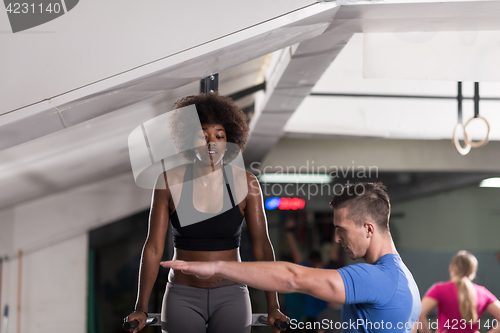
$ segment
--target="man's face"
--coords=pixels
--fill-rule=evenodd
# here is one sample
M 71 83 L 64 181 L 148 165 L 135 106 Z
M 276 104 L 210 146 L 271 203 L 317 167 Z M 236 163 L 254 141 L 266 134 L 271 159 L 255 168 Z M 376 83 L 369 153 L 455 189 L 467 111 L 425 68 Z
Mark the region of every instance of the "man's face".
M 364 225 L 358 227 L 353 220 L 348 219 L 349 208 L 345 207 L 345 208 L 336 209 L 334 213 L 335 241 L 341 245 L 347 253 L 350 259 L 354 260 L 365 257 L 369 244 L 369 239 L 367 236 L 367 231 Z

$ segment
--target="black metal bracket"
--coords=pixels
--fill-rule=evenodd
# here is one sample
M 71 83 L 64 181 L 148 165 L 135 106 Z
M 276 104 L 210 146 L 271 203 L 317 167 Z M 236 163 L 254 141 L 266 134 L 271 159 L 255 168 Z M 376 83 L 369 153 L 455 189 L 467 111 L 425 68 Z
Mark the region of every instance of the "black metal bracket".
M 218 91 L 218 82 L 219 82 L 218 78 L 218 74 L 214 74 L 205 78 L 200 81 L 200 93 L 206 94 L 213 93 L 217 91 Z

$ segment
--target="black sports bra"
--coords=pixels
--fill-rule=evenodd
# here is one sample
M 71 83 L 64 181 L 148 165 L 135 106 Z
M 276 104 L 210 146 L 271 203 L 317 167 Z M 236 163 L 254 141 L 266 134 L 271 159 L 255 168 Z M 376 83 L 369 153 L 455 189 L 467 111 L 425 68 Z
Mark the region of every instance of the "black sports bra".
M 207 213 L 201 212 L 195 209 L 193 203 L 193 164 L 187 164 L 185 172 L 183 185 L 180 199 L 175 211 L 170 217 L 173 235 L 174 247 L 185 250 L 200 251 L 223 251 L 238 248 L 240 245 L 243 216 L 238 206 L 234 201 L 230 185 L 228 179 L 233 180 L 232 166 L 224 164 L 222 180 L 226 186 L 227 191 L 224 191 L 222 213 Z M 189 218 L 195 221 L 202 221 L 181 227 L 177 213 L 178 209 L 181 212 L 189 212 Z

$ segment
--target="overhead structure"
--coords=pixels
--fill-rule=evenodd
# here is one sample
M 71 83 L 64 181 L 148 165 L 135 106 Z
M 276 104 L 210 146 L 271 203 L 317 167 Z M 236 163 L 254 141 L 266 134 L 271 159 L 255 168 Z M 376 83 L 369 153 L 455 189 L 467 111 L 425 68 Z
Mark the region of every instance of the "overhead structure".
M 353 34 L 361 32 L 487 30 L 500 30 L 500 1 L 427 1 L 418 3 L 402 1 L 382 2 L 365 1 L 344 3 L 304 0 L 287 1 L 285 5 L 261 0 L 245 4 L 226 1 L 215 6 L 195 0 L 197 11 L 190 10 L 193 3 L 176 2 L 176 13 L 169 11 L 170 2 L 157 4 L 158 8 L 142 8 L 139 4 L 124 8 L 122 18 L 111 27 L 108 18 L 98 16 L 89 28 L 86 6 L 78 6 L 69 14 L 33 29 L 34 34 L 28 32 L 12 36 L 2 34 L 1 72 L 0 89 L 3 93 L 0 103 L 0 185 L 4 190 L 0 196 L 0 208 L 83 184 L 105 179 L 130 170 L 126 139 L 131 130 L 147 120 L 167 111 L 176 99 L 199 92 L 199 80 L 214 73 L 220 73 L 220 92 L 241 90 L 224 85 L 224 75 L 238 69 L 242 75 L 249 69 L 243 65 L 272 53 L 262 60 L 259 76 L 261 81 L 253 82 L 250 86 L 266 81 L 266 90 L 255 93 L 250 137 L 245 154 L 245 163 L 261 161 L 282 135 L 285 124 Z M 225 24 L 213 24 L 209 30 L 193 27 L 193 22 L 203 22 L 221 12 L 219 6 L 224 6 Z M 105 4 L 110 7 L 122 3 L 116 0 Z M 6 30 L 6 21 L 0 21 L 0 26 Z

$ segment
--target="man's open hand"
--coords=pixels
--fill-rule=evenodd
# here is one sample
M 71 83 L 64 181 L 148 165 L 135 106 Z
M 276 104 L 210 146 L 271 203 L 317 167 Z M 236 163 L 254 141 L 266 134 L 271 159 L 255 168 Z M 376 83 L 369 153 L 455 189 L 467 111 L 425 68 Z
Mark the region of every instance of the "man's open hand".
M 167 268 L 171 268 L 175 270 L 179 270 L 186 274 L 193 275 L 199 278 L 203 279 L 207 279 L 211 277 L 216 274 L 216 262 L 190 262 L 179 260 L 175 260 L 171 261 L 164 261 L 160 263 L 161 266 Z

